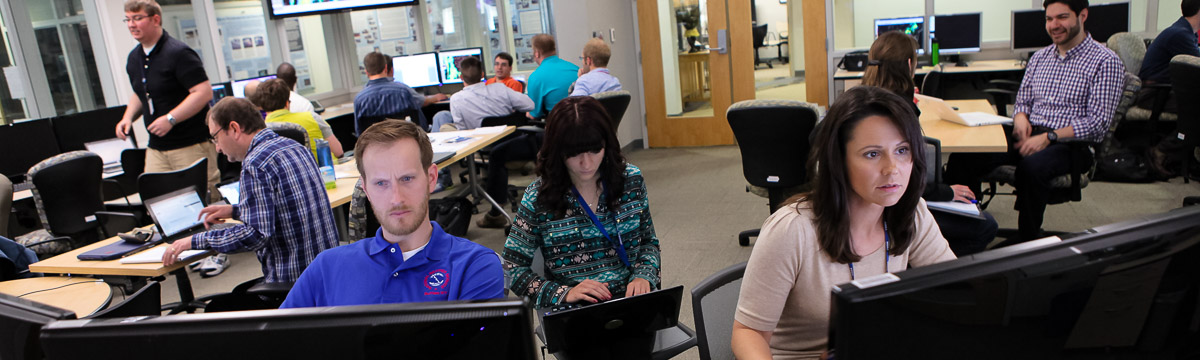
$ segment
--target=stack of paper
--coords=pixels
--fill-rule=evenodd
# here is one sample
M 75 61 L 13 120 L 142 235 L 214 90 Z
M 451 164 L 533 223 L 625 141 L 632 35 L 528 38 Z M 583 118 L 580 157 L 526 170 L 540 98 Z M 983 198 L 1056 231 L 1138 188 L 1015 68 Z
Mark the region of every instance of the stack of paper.
M 167 246 L 158 246 L 153 248 L 143 251 L 127 257 L 122 258 L 118 261 L 122 264 L 130 264 L 153 263 L 161 262 Z M 189 250 L 181 253 L 177 259 L 181 260 L 203 253 L 205 250 Z
M 980 218 L 982 217 L 981 212 L 977 204 L 959 202 L 957 201 L 927 201 L 926 203 L 928 208 L 932 211 L 940 211 L 953 214 L 971 217 Z

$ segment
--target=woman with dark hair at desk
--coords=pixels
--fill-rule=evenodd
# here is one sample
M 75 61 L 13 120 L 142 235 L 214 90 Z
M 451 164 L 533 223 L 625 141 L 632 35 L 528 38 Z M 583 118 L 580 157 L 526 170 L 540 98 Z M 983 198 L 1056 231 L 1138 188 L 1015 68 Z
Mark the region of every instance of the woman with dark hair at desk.
M 547 118 L 545 141 L 538 155 L 536 172 L 539 177 L 528 186 L 506 242 L 503 257 L 509 288 L 515 295 L 529 297 L 537 308 L 569 303 L 594 303 L 616 298 L 643 294 L 660 287 L 660 250 L 650 214 L 646 189 L 640 170 L 636 166 L 626 163 L 606 111 L 596 99 L 584 96 L 565 98 L 554 107 Z M 530 268 L 536 252 L 543 254 L 546 274 L 540 275 Z
M 746 268 L 733 325 L 732 348 L 738 359 L 816 359 L 826 350 L 830 309 L 830 290 L 834 285 L 904 269 L 909 265 L 922 266 L 955 258 L 920 196 L 924 183 L 921 176 L 925 169 L 923 139 L 919 124 L 906 100 L 882 88 L 860 86 L 847 90 L 831 107 L 816 135 L 809 167 L 815 169 L 812 191 L 795 196 L 766 220 Z
M 876 86 L 895 93 L 905 99 L 913 99 L 916 92 L 914 79 L 917 55 L 917 43 L 912 37 L 897 31 L 881 34 L 871 46 L 868 56 L 868 66 L 863 75 L 863 85 Z M 973 218 L 934 210 L 933 215 L 951 248 L 957 256 L 964 256 L 983 251 L 995 238 L 998 228 L 996 220 L 988 212 L 980 211 L 981 218 Z M 955 201 L 970 203 L 975 200 L 975 193 L 965 185 L 953 185 L 937 183 L 928 183 L 922 196 L 926 201 Z M 916 115 L 920 117 L 920 111 L 915 102 L 909 102 Z M 939 163 L 927 164 L 927 166 L 940 166 L 940 158 Z

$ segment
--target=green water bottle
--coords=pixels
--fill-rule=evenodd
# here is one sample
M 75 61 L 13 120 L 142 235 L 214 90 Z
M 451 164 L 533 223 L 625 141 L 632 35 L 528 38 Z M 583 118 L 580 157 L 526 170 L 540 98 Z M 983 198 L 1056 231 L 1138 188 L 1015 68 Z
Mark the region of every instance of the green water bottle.
M 938 41 L 935 37 L 931 37 L 931 61 L 933 66 L 937 66 L 939 63 L 939 45 Z

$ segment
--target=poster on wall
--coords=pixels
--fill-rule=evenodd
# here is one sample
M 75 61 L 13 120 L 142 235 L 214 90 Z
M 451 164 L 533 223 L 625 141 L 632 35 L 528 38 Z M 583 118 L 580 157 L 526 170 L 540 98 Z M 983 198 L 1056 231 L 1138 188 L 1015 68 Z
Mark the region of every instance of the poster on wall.
M 376 51 L 393 56 L 403 56 L 423 52 L 416 30 L 416 7 L 403 7 L 376 10 L 358 11 L 351 12 L 351 22 L 357 57 L 356 59 L 361 77 L 365 82 L 366 74 L 361 62 L 368 53 Z
M 190 48 L 192 48 L 199 55 L 203 57 L 199 31 L 194 19 L 179 19 L 178 24 L 181 34 L 179 38 Z
M 266 38 L 267 31 L 265 22 L 261 15 L 237 15 L 239 16 L 218 17 L 217 21 L 223 41 L 223 47 L 227 74 L 230 79 L 239 79 L 267 75 L 274 71 Z
M 313 88 L 310 72 L 310 68 L 307 53 L 304 49 L 303 39 L 298 18 L 288 18 L 284 20 L 285 35 L 287 39 L 290 62 L 295 69 L 297 77 L 297 82 L 294 90 L 299 93 L 304 93 L 308 90 L 312 90 Z

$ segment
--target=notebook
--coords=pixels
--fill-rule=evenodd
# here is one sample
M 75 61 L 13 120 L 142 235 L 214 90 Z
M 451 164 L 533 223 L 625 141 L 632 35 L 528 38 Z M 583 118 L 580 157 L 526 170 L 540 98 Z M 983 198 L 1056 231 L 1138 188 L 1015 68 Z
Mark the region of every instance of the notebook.
M 984 218 L 978 205 L 978 204 L 960 202 L 956 201 L 927 201 L 926 203 L 929 210 L 981 219 Z
M 968 126 L 981 126 L 1002 124 L 1012 124 L 1013 120 L 1010 118 L 982 112 L 972 112 L 960 113 L 956 111 L 941 99 L 933 97 L 918 94 L 914 95 L 918 100 L 919 106 L 923 112 L 930 112 L 938 116 L 940 119 Z
M 167 247 L 164 246 L 155 248 L 126 257 L 120 259 L 118 263 L 125 264 L 156 263 L 163 261 L 161 260 Z M 204 253 L 206 250 L 187 250 L 178 255 L 177 260 L 183 260 L 196 255 Z

